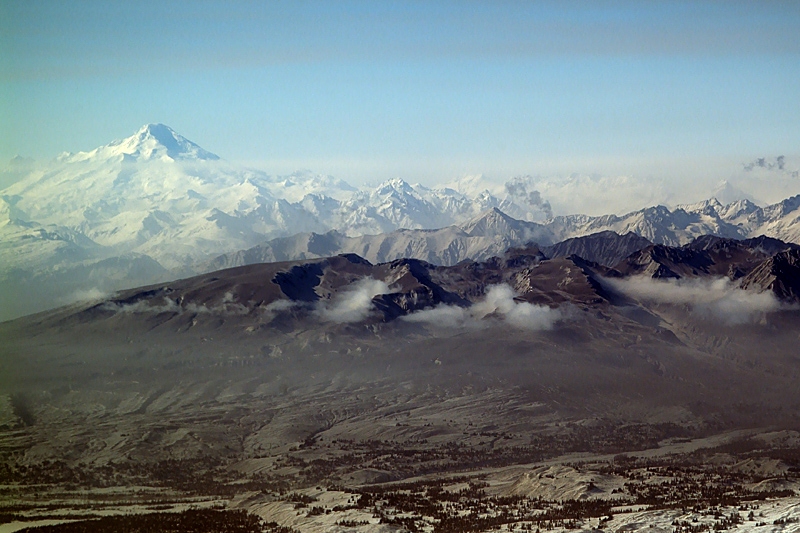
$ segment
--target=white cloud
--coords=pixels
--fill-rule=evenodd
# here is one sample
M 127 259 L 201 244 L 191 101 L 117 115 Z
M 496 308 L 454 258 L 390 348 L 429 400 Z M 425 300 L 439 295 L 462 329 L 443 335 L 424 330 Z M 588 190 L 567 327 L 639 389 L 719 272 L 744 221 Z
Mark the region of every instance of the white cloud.
M 107 297 L 107 293 L 104 292 L 97 288 L 90 288 L 75 291 L 62 300 L 66 303 L 71 303 L 75 302 L 99 300 Z
M 154 305 L 150 302 L 146 300 L 138 301 L 134 303 L 126 304 L 115 302 L 106 302 L 103 307 L 104 309 L 115 312 L 136 314 L 141 313 L 154 313 L 154 314 L 166 312 L 181 313 L 183 310 L 174 300 L 164 297 L 161 305 L 156 304 Z
M 279 299 L 272 302 L 261 309 L 262 315 L 270 320 L 280 313 L 299 306 L 297 302 L 290 300 Z
M 363 278 L 337 294 L 329 301 L 318 301 L 315 313 L 320 320 L 328 322 L 345 323 L 359 322 L 367 318 L 374 308 L 371 300 L 377 295 L 390 293 L 389 287 L 385 282 L 371 278 Z
M 492 320 L 506 322 L 521 329 L 534 330 L 547 330 L 552 329 L 557 321 L 564 317 L 560 310 L 514 300 L 515 294 L 512 288 L 506 284 L 490 286 L 485 297 L 468 308 L 455 306 L 441 305 L 431 309 L 427 309 L 410 314 L 401 318 L 406 321 L 418 323 L 424 323 L 447 328 L 472 328 L 490 325 Z
M 468 309 L 457 306 L 443 304 L 432 308 L 421 310 L 402 317 L 401 319 L 408 322 L 417 323 L 425 323 L 446 328 L 450 328 L 473 327 L 477 325 Z
M 663 180 L 622 175 L 610 176 L 600 175 L 573 174 L 565 177 L 545 176 L 528 177 L 528 186 L 539 191 L 542 198 L 548 201 L 555 215 L 563 215 L 580 213 L 594 216 L 612 213 L 620 215 L 654 205 L 668 203 L 674 199 L 667 189 Z
M 624 295 L 647 302 L 689 306 L 696 316 L 730 325 L 742 324 L 757 321 L 763 314 L 780 310 L 784 305 L 770 291 L 760 292 L 743 290 L 726 278 L 720 278 L 712 280 L 690 279 L 668 280 L 657 280 L 646 277 L 635 277 L 623 280 L 606 278 L 605 283 Z

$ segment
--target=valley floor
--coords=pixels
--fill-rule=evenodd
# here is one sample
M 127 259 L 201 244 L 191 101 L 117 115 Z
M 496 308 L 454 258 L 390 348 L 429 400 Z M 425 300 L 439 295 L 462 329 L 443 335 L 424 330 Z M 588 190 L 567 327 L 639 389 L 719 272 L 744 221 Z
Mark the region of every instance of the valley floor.
M 112 312 L 98 306 L 69 309 L 0 325 L 0 514 L 0 533 L 40 526 L 36 533 L 118 532 L 225 533 L 369 532 L 454 533 L 494 531 L 666 531 L 680 533 L 727 530 L 800 531 L 800 368 L 797 363 L 798 313 L 776 313 L 762 323 L 732 326 L 704 324 L 680 307 L 656 308 L 661 326 L 646 325 L 605 304 L 574 309 L 574 317 L 551 330 L 529 331 L 500 323 L 445 332 L 411 323 L 329 324 L 286 315 L 263 324 L 250 315 L 156 310 L 146 313 Z
M 455 470 L 441 465 L 439 470 L 403 478 L 398 473 L 410 464 L 399 456 L 414 451 L 398 449 L 389 443 L 370 443 L 371 453 L 357 453 L 367 469 L 343 460 L 331 467 L 331 458 L 353 449 L 352 444 L 329 447 L 313 444 L 259 460 L 234 461 L 209 467 L 198 465 L 174 472 L 131 473 L 121 466 L 71 468 L 50 463 L 52 478 L 33 468 L 8 468 L 0 490 L 0 533 L 59 523 L 42 531 L 59 532 L 61 527 L 112 516 L 142 516 L 153 513 L 185 513 L 203 509 L 246 511 L 262 519 L 260 529 L 268 532 L 391 531 L 432 532 L 580 530 L 694 532 L 728 530 L 775 532 L 800 530 L 800 470 L 794 465 L 800 457 L 800 434 L 792 431 L 744 430 L 695 439 L 669 438 L 650 448 L 615 454 L 571 453 L 519 465 L 510 456 Z M 309 470 L 330 466 L 312 484 Z M 118 482 L 139 475 L 141 483 L 126 485 Z M 474 454 L 478 451 L 462 448 L 449 454 Z M 379 470 L 370 459 L 381 458 L 385 468 Z

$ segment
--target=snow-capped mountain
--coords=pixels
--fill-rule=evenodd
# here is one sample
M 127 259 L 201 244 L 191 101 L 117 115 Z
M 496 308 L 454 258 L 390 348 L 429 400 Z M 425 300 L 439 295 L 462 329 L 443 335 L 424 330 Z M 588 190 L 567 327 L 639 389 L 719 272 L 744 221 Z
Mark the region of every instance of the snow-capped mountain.
M 300 206 L 271 194 L 270 189 L 280 185 L 262 173 L 230 165 L 161 124 L 144 126 L 130 137 L 87 152 L 64 154 L 3 191 L 3 211 L 7 213 L 7 219 L 58 227 L 81 234 L 99 247 L 95 256 L 104 257 L 130 251 L 147 254 L 169 269 L 179 267 L 225 248 L 249 247 L 269 236 L 283 235 L 289 231 L 326 229 Z
M 358 190 L 343 180 L 329 175 L 316 174 L 308 170 L 300 170 L 285 176 L 270 177 L 266 182 L 266 186 L 273 195 L 293 203 L 299 202 L 303 203 L 307 197 L 314 196 L 331 200 L 338 207 L 342 201 L 348 199 Z
M 796 195 L 775 204 L 753 210 L 749 212 L 741 224 L 743 229 L 747 230 L 749 235 L 763 234 L 789 242 L 800 243 L 800 195 Z
M 552 232 L 556 240 L 608 230 L 621 234 L 633 232 L 655 243 L 681 247 L 701 235 L 714 235 L 722 237 L 740 239 L 765 235 L 789 242 L 800 243 L 800 194 L 769 206 L 760 207 L 748 200 L 741 200 L 725 205 L 714 199 L 670 209 L 664 206 L 649 207 L 620 216 L 612 215 L 593 217 L 582 215 L 555 216 L 546 226 Z
M 334 230 L 324 234 L 304 233 L 272 240 L 249 249 L 222 255 L 201 266 L 197 271 L 210 271 L 256 263 L 318 258 L 347 253 L 354 253 L 375 263 L 385 262 L 403 258 L 419 259 L 438 265 L 454 265 L 466 259 L 483 260 L 503 254 L 509 248 L 535 242 L 546 245 L 552 243 L 549 231 L 542 224 L 517 220 L 506 215 L 496 208 L 492 208 L 464 223 L 433 230 L 421 229 L 404 229 L 373 235 L 348 236 Z
M 218 156 L 203 149 L 196 144 L 180 135 L 164 124 L 149 124 L 144 126 L 132 136 L 121 140 L 117 140 L 88 152 L 68 153 L 62 153 L 57 159 L 66 162 L 76 162 L 93 159 L 106 160 L 120 157 L 142 161 L 157 160 L 168 161 L 193 159 L 198 160 L 220 160 Z
M 275 177 L 227 163 L 164 125 L 150 123 L 129 137 L 89 151 L 62 155 L 46 165 L 42 165 L 3 191 L 0 210 L 8 220 L 17 220 L 79 233 L 97 246 L 93 257 L 106 257 L 128 251 L 148 255 L 167 268 L 179 268 L 221 252 L 247 248 L 265 240 L 305 231 L 321 232 L 336 229 L 350 236 L 383 233 L 401 229 L 439 228 L 467 220 L 488 207 L 499 206 L 513 210 L 514 204 L 483 193 L 473 198 L 450 189 L 436 190 L 409 184 L 399 179 L 389 180 L 374 189 L 359 191 L 342 180 L 305 171 Z
M 663 206 L 649 207 L 620 216 L 552 215 L 551 207 L 529 178 L 516 178 L 499 187 L 477 177 L 468 177 L 435 189 L 393 178 L 372 188 L 357 189 L 340 179 L 303 170 L 280 177 L 229 163 L 162 124 L 147 124 L 131 136 L 85 152 L 65 153 L 44 164 L 16 157 L 1 178 L 13 183 L 0 192 L 0 290 L 0 319 L 44 308 L 40 304 L 24 306 L 37 298 L 8 298 L 12 292 L 26 286 L 54 304 L 68 300 L 70 291 L 110 290 L 192 272 L 218 255 L 250 249 L 271 240 L 304 234 L 297 243 L 272 246 L 264 258 L 293 257 L 292 249 L 301 253 L 308 235 L 335 235 L 340 245 L 373 260 L 404 256 L 448 263 L 500 253 L 505 247 L 533 242 L 545 246 L 573 237 L 609 230 L 622 234 L 632 232 L 658 244 L 682 245 L 703 234 L 740 238 L 764 234 L 792 242 L 800 242 L 800 196 L 761 208 L 732 187 L 720 185 L 720 193 L 737 200 L 724 205 L 716 199 L 670 209 Z M 76 272 L 93 272 L 94 278 L 80 279 Z M 108 274 L 115 267 L 121 275 Z
M 686 208 L 679 207 L 673 210 L 663 206 L 650 207 L 621 216 L 609 215 L 594 217 L 579 215 L 557 216 L 547 225 L 555 235 L 557 240 L 562 240 L 570 237 L 609 230 L 622 234 L 632 232 L 646 238 L 654 243 L 678 246 L 685 244 L 698 236 L 709 234 L 733 238 L 745 237 L 741 228 L 722 219 L 712 205 L 699 205 Z
M 480 213 L 480 204 L 469 197 L 450 189 L 431 189 L 418 184 L 413 186 L 401 179 L 397 178 L 386 181 L 371 190 L 361 191 L 355 194 L 338 208 L 336 217 L 328 220 L 329 225 L 340 229 L 349 236 L 383 233 L 397 229 L 428 229 L 445 227 L 460 222 Z
M 201 266 L 197 271 L 208 271 L 253 263 L 311 259 L 344 253 L 354 253 L 377 263 L 407 257 L 419 259 L 442 265 L 453 265 L 466 259 L 485 260 L 510 248 L 534 243 L 543 248 L 548 256 L 559 257 L 575 253 L 610 266 L 622 257 L 620 250 L 640 249 L 646 243 L 679 247 L 694 241 L 697 237 L 708 235 L 733 239 L 743 239 L 766 234 L 788 242 L 800 243 L 795 232 L 800 228 L 800 195 L 775 205 L 761 208 L 744 199 L 724 206 L 714 199 L 672 209 L 662 206 L 647 208 L 621 216 L 611 215 L 596 217 L 573 215 L 556 217 L 544 224 L 517 220 L 494 207 L 462 223 L 435 230 L 398 230 L 372 235 L 350 236 L 334 231 L 323 234 L 305 233 L 269 241 L 249 249 L 222 255 Z M 595 236 L 589 241 L 582 240 L 587 235 Z
M 130 136 L 86 152 L 64 153 L 44 164 L 16 157 L 4 172 L 3 180 L 12 184 L 0 191 L 0 238 L 4 255 L 0 259 L 0 279 L 5 284 L 40 286 L 46 294 L 67 298 L 58 277 L 65 272 L 111 258 L 148 258 L 157 266 L 147 272 L 171 270 L 177 275 L 197 263 L 223 253 L 249 248 L 270 239 L 306 232 L 323 232 L 336 229 L 349 237 L 389 232 L 402 228 L 418 229 L 443 227 L 470 219 L 489 206 L 514 207 L 484 191 L 474 197 L 448 189 L 431 189 L 392 179 L 373 189 L 358 190 L 340 179 L 303 170 L 286 176 L 274 176 L 227 162 L 162 124 L 148 124 Z M 98 279 L 85 281 L 87 288 L 117 289 Z M 24 301 L 6 299 L 0 307 L 9 309 L 24 305 Z M 15 316 L 36 307 L 3 312 L 0 316 Z M 150 282 L 150 277 L 137 277 L 136 283 Z M 125 267 L 124 271 L 142 271 Z

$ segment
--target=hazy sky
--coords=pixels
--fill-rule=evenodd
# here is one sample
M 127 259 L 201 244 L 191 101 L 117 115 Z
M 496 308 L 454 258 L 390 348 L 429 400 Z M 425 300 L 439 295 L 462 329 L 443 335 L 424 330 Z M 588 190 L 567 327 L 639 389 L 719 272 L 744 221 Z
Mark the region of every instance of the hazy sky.
M 52 157 L 61 151 L 87 150 L 131 134 L 146 122 L 162 122 L 223 158 L 257 164 L 274 173 L 303 168 L 332 173 L 355 183 L 397 176 L 429 183 L 476 172 L 503 177 L 519 174 L 586 172 L 697 175 L 723 174 L 755 157 L 785 155 L 790 162 L 800 154 L 800 2 L 602 2 L 301 2 L 120 2 L 0 1 L 0 156 Z

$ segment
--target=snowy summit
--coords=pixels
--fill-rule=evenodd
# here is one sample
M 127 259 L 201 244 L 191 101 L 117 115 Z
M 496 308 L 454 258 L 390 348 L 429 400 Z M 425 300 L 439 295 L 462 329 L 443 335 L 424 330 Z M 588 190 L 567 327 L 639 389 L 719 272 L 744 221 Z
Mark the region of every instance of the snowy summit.
M 60 159 L 75 162 L 87 159 L 109 159 L 121 156 L 141 161 L 158 160 L 219 160 L 218 156 L 205 150 L 196 144 L 177 133 L 167 125 L 158 123 L 144 125 L 133 135 L 123 139 L 117 140 L 88 152 L 80 152 L 76 154 L 68 154 Z

